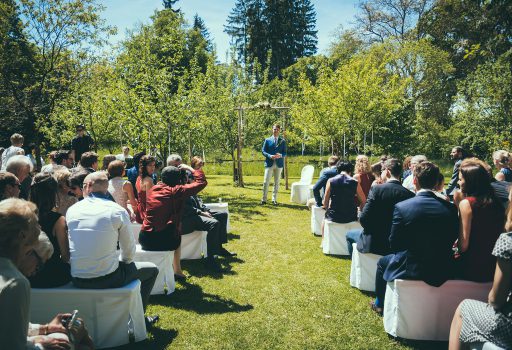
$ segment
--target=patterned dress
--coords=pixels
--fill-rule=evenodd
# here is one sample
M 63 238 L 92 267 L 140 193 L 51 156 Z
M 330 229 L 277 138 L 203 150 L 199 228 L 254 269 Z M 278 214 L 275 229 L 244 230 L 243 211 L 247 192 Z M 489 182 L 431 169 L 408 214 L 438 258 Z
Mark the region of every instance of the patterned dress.
M 505 349 L 512 349 L 512 302 L 509 290 L 508 302 L 501 310 L 497 311 L 489 304 L 479 301 L 467 299 L 461 303 L 461 307 L 462 327 L 460 336 L 460 340 L 465 343 L 482 342 L 490 342 Z M 512 264 L 512 232 L 502 234 L 496 243 L 493 252 L 496 257 L 504 259 Z

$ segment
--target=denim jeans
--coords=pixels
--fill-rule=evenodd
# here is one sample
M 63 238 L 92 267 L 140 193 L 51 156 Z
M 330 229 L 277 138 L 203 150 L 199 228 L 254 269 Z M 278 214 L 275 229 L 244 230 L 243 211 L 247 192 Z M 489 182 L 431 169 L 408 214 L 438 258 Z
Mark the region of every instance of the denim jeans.
M 346 236 L 347 246 L 350 257 L 352 257 L 353 250 L 352 243 L 357 243 L 358 240 L 361 235 L 363 230 L 361 229 L 352 229 L 354 230 L 349 230 L 346 234 Z

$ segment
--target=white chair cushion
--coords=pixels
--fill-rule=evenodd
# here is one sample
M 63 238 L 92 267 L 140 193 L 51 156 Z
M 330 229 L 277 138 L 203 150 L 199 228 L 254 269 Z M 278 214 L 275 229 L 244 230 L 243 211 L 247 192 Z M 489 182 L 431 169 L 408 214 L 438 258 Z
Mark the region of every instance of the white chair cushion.
M 339 255 L 349 255 L 347 245 L 346 238 L 346 234 L 349 230 L 356 229 L 362 229 L 362 226 L 356 221 L 348 223 L 343 224 L 339 223 L 335 223 L 329 220 L 325 220 L 324 227 L 324 236 L 322 242 L 322 249 L 324 254 Z
M 150 295 L 165 294 L 167 289 L 167 294 L 173 293 L 175 289 L 175 284 L 173 264 L 174 251 L 144 251 L 138 243 L 136 246 L 136 253 L 134 259 L 137 262 L 150 262 L 155 264 L 158 268 L 159 272 Z
M 207 243 L 206 239 L 207 235 L 207 231 L 195 231 L 189 234 L 182 235 L 181 250 L 181 260 L 199 259 L 203 257 L 207 257 Z
M 357 243 L 352 244 L 353 249 L 351 265 L 350 281 L 350 285 L 358 289 L 371 292 L 375 292 L 375 281 L 377 265 L 378 260 L 383 256 L 370 253 L 360 253 L 357 249 Z
M 419 340 L 444 341 L 448 340 L 451 322 L 455 311 L 460 302 L 465 299 L 474 299 L 486 302 L 492 283 L 480 283 L 458 280 L 449 280 L 439 287 L 431 286 L 422 281 L 396 280 L 387 284 L 384 306 L 384 316 L 383 320 L 385 331 L 392 336 L 408 339 Z
M 307 184 L 298 182 L 294 182 L 293 184 L 292 182 L 291 190 L 290 201 L 294 203 L 302 204 L 306 204 L 308 199 L 310 198 L 310 189 L 309 191 L 310 184 Z
M 230 216 L 228 207 L 228 203 L 224 202 L 220 203 L 205 203 L 204 205 L 209 209 L 213 211 L 220 212 L 225 212 L 228 214 L 227 225 L 227 232 L 230 232 Z
M 136 280 L 121 288 L 109 289 L 77 289 L 70 283 L 62 287 L 47 289 L 31 289 L 30 321 L 34 323 L 47 323 L 59 313 L 69 313 L 76 309 L 79 313 L 79 317 L 83 319 L 97 348 L 116 347 L 129 343 L 128 330 L 128 322 L 131 318 L 134 333 L 135 341 L 141 341 L 146 339 L 146 331 L 142 301 L 140 293 L 140 281 Z

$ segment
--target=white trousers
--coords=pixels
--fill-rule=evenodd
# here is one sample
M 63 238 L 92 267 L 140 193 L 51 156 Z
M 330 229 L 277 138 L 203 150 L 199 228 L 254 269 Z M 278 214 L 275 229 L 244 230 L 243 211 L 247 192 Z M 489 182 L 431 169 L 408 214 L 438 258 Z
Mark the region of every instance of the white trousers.
M 267 201 L 268 191 L 269 186 L 272 174 L 274 178 L 274 185 L 272 197 L 272 201 L 277 201 L 277 194 L 279 189 L 279 185 L 281 174 L 283 168 L 278 168 L 275 162 L 271 167 L 265 167 L 264 177 L 262 201 Z

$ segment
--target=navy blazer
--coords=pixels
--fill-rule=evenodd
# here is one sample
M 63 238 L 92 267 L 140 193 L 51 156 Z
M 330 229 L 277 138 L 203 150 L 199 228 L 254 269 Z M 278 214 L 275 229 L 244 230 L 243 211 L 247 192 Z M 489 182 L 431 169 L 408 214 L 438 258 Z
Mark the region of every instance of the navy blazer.
M 322 206 L 323 194 L 322 196 L 320 192 L 322 189 L 324 194 L 325 192 L 325 188 L 328 180 L 333 177 L 337 175 L 338 175 L 336 167 L 331 167 L 333 168 L 327 168 L 323 170 L 322 171 L 319 178 L 315 184 L 313 188 L 313 192 L 316 203 L 317 206 L 321 207 Z
M 357 243 L 357 250 L 365 254 L 369 252 L 381 255 L 386 255 L 391 253 L 389 240 L 395 204 L 414 197 L 414 193 L 403 187 L 398 180 L 391 180 L 383 184 L 372 187 L 370 191 L 365 205 L 361 213 L 360 222 L 363 227 L 363 233 Z
M 392 251 L 396 252 L 384 272 L 384 280 L 389 281 L 400 279 L 422 280 L 433 286 L 439 286 L 452 277 L 454 260 L 452 248 L 453 244 L 458 237 L 459 227 L 457 208 L 452 204 L 438 197 L 431 191 L 419 192 L 414 198 L 410 198 L 395 205 L 390 237 L 390 243 Z
M 460 166 L 462 162 L 462 159 L 460 159 L 455 162 L 451 178 L 446 190 L 446 194 L 453 197 L 453 193 L 456 188 L 458 188 L 459 170 Z
M 283 158 L 275 159 L 277 167 L 282 169 L 284 166 L 284 158 L 286 155 L 286 143 L 284 139 L 279 136 L 276 144 L 272 135 L 264 141 L 262 148 L 262 153 L 265 157 L 265 167 L 272 167 L 274 163 L 274 159 L 271 158 L 271 156 L 280 153 Z

